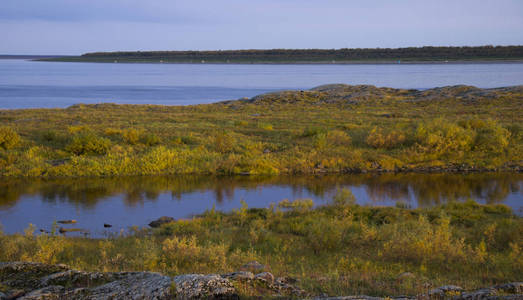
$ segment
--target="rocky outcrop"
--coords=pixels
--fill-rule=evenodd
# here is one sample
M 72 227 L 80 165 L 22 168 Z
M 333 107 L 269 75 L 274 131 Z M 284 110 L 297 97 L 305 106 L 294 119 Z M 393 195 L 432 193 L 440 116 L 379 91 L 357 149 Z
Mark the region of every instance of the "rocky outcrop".
M 523 300 L 523 282 L 515 282 L 506 284 L 494 286 L 489 288 L 481 289 L 473 291 L 464 291 L 464 289 L 458 286 L 450 285 L 443 286 L 430 290 L 427 294 L 423 294 L 409 297 L 410 296 L 387 297 L 383 298 L 379 297 L 361 296 L 324 297 L 314 298 L 317 300 L 392 300 L 405 300 L 409 299 L 426 300 Z
M 171 299 L 173 294 L 171 287 L 171 278 L 157 273 L 145 272 L 119 272 L 115 273 L 85 272 L 73 270 L 63 265 L 49 265 L 37 263 L 16 262 L 0 264 L 0 283 L 1 291 L 6 299 L 23 299 L 27 300 L 46 299 Z
M 0 300 L 9 299 L 37 300 L 56 299 L 203 299 L 240 299 L 236 287 L 241 287 L 242 291 L 250 295 L 256 295 L 262 297 L 273 297 L 303 299 L 351 300 L 420 299 L 485 300 L 503 299 L 508 300 L 523 299 L 523 282 L 508 283 L 474 291 L 464 291 L 461 287 L 449 285 L 433 289 L 428 293 L 410 297 L 405 296 L 384 298 L 364 296 L 313 297 L 305 291 L 297 286 L 297 280 L 289 277 L 276 277 L 267 271 L 256 274 L 248 271 L 241 271 L 219 275 L 215 274 L 189 274 L 172 277 L 150 272 L 86 272 L 74 270 L 64 265 L 48 265 L 39 263 L 18 262 L 0 263 Z
M 517 86 L 487 89 L 483 89 L 472 86 L 461 85 L 441 87 L 423 90 L 411 89 L 398 89 L 382 87 L 378 87 L 371 85 L 328 84 L 316 87 L 309 90 L 292 90 L 273 92 L 259 95 L 247 100 L 239 100 L 242 101 L 256 104 L 271 103 L 285 103 L 289 104 L 302 102 L 319 104 L 324 103 L 357 103 L 362 101 L 390 99 L 409 101 L 436 100 L 447 99 L 458 99 L 464 101 L 475 101 L 483 99 L 492 99 L 510 95 L 517 97 L 521 100 L 523 96 L 523 85 Z M 234 101 L 226 101 L 225 104 L 230 104 Z
M 0 300 L 9 299 L 22 299 L 26 300 L 47 299 L 171 299 L 239 299 L 234 283 L 238 283 L 255 287 L 268 295 L 285 296 L 306 296 L 306 292 L 294 285 L 292 280 L 283 277 L 274 279 L 273 275 L 267 271 L 255 275 L 247 271 L 240 271 L 221 275 L 215 274 L 189 274 L 172 277 L 150 272 L 85 272 L 71 269 L 64 265 L 49 265 L 38 263 L 18 262 L 0 263 Z

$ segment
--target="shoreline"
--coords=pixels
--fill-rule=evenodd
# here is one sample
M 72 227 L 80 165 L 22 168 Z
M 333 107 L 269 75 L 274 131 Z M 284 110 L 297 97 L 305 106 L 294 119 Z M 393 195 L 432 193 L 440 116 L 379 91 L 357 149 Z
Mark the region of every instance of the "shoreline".
M 435 64 L 439 65 L 454 64 L 456 65 L 461 64 L 518 64 L 523 63 L 523 58 L 519 59 L 474 59 L 468 60 L 464 59 L 456 60 L 401 60 L 399 64 L 397 60 L 365 60 L 333 61 L 284 61 L 280 62 L 274 61 L 233 61 L 229 62 L 225 61 L 206 61 L 202 62 L 181 60 L 183 61 L 163 61 L 156 59 L 152 60 L 137 60 L 135 61 L 115 58 L 105 59 L 83 59 L 80 57 L 67 57 L 63 58 L 59 57 L 57 58 L 48 58 L 30 59 L 31 61 L 44 62 L 61 62 L 84 63 L 110 63 L 133 64 L 187 64 L 202 65 L 206 64 L 215 65 L 398 65 Z

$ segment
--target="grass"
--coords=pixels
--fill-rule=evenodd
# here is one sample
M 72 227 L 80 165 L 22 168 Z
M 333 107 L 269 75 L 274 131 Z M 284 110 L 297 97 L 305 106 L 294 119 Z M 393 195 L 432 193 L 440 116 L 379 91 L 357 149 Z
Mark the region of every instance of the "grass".
M 136 228 L 128 235 L 103 239 L 69 238 L 54 234 L 33 236 L 34 228 L 29 227 L 24 234 L 0 235 L 0 261 L 36 261 L 53 264 L 64 263 L 78 269 L 104 271 L 146 270 L 172 275 L 188 273 L 223 273 L 237 270 L 245 263 L 255 259 L 265 265 L 277 276 L 289 276 L 298 279 L 300 286 L 313 294 L 346 295 L 363 294 L 380 296 L 413 295 L 426 292 L 428 287 L 454 284 L 470 289 L 521 280 L 523 237 L 523 219 L 514 215 L 505 205 L 480 205 L 472 201 L 452 203 L 431 208 L 410 209 L 399 207 L 369 207 L 353 205 L 354 197 L 348 190 L 340 190 L 329 205 L 312 208 L 311 200 L 284 201 L 264 209 L 250 209 L 245 205 L 229 214 L 212 210 L 188 220 L 179 220 L 153 230 Z
M 374 89 L 364 86 L 331 91 L 318 90 L 289 92 L 258 97 L 251 101 L 232 101 L 213 104 L 186 106 L 127 105 L 105 104 L 87 105 L 79 104 L 63 109 L 0 110 L 0 177 L 61 177 L 184 174 L 305 174 L 371 171 L 403 171 L 512 170 L 521 168 L 523 159 L 522 102 L 523 97 L 520 89 L 489 91 L 460 86 L 449 88 L 450 95 L 437 89 L 415 94 L 410 90 Z M 357 97 L 363 90 L 370 94 Z M 467 93 L 476 93 L 469 97 Z

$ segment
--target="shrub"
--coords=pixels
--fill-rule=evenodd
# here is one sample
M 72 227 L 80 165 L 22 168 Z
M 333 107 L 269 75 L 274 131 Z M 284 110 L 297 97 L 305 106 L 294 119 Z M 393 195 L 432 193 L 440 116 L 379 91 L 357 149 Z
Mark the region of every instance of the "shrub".
M 421 123 L 416 130 L 415 138 L 421 151 L 430 153 L 437 156 L 451 153 L 460 154 L 471 149 L 475 136 L 475 132 L 470 129 L 466 129 L 451 122 L 441 119 L 437 119 L 427 124 Z
M 122 132 L 122 136 L 124 141 L 129 144 L 134 145 L 138 143 L 140 139 L 141 133 L 141 131 L 134 129 L 127 129 Z
M 319 127 L 308 127 L 304 129 L 302 134 L 300 135 L 303 137 L 310 137 L 315 136 L 317 135 L 325 132 L 325 130 Z
M 506 149 L 509 143 L 511 135 L 511 132 L 498 124 L 494 121 L 485 122 L 484 127 L 478 129 L 474 145 L 475 150 L 499 153 Z
M 264 130 L 271 131 L 273 130 L 273 125 L 268 123 L 262 123 L 258 124 L 258 126 L 259 128 Z
M 140 139 L 141 142 L 146 145 L 151 146 L 157 145 L 161 143 L 161 142 L 160 138 L 156 135 L 151 133 L 147 134 L 144 134 Z
M 111 142 L 109 139 L 97 137 L 97 136 L 91 133 L 84 134 L 80 134 L 75 136 L 72 140 L 66 147 L 66 151 L 70 152 L 76 155 L 82 155 L 89 154 L 102 155 L 107 153 L 111 146 Z
M 288 199 L 284 199 L 278 203 L 278 208 L 290 209 L 298 211 L 307 211 L 311 209 L 314 205 L 314 203 L 312 199 L 297 199 L 293 201 L 289 201 Z
M 235 139 L 228 134 L 224 133 L 219 133 L 214 136 L 212 143 L 213 141 L 213 147 L 216 152 L 223 153 L 229 153 L 233 151 L 235 143 Z
M 8 127 L 0 127 L 0 148 L 7 149 L 5 150 L 13 148 L 18 145 L 20 141 L 20 137 L 12 128 Z
M 335 146 L 350 146 L 352 141 L 349 135 L 343 131 L 339 130 L 333 130 L 328 132 L 326 137 L 327 141 L 327 144 Z
M 343 205 L 353 205 L 356 203 L 356 199 L 351 190 L 346 188 L 341 188 L 343 189 L 338 189 L 332 200 L 333 204 L 338 206 Z
M 383 133 L 382 128 L 374 127 L 370 132 L 366 139 L 366 143 L 370 146 L 374 148 L 381 149 L 389 149 L 394 148 L 402 144 L 405 140 L 405 136 L 403 133 L 396 131 L 391 131 L 388 133 Z

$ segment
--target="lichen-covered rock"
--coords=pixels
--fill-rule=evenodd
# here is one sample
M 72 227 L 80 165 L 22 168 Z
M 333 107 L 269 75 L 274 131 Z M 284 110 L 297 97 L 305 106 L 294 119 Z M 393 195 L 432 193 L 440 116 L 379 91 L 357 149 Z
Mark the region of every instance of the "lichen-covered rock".
M 156 273 L 144 272 L 126 272 L 124 273 L 118 273 L 114 274 L 116 280 L 92 288 L 73 291 L 66 293 L 66 296 L 73 296 L 70 298 L 83 299 L 165 299 L 169 299 L 173 296 L 171 292 L 171 279 L 167 276 Z
M 218 275 L 212 274 L 208 275 L 196 274 L 187 274 L 185 275 L 180 275 L 173 278 L 176 285 L 176 293 L 178 298 L 185 299 L 238 299 L 238 296 L 234 287 L 229 280 Z
M 63 294 L 65 290 L 66 289 L 62 286 L 57 286 L 51 285 L 53 286 L 49 286 L 39 289 L 35 290 L 27 294 L 20 298 L 18 299 L 29 300 L 43 300 L 60 299 L 64 299 Z
M 9 263 L 0 263 L 0 281 L 3 285 L 25 290 L 33 290 L 41 287 L 40 282 L 43 277 L 68 270 L 67 266 L 63 265 L 48 265 L 39 263 L 23 262 L 11 262 Z
M 258 280 L 262 280 L 272 284 L 274 281 L 274 275 L 272 273 L 268 272 L 261 272 L 263 273 L 256 274 L 254 278 Z
M 16 262 L 12 263 L 0 263 L 0 283 L 11 289 L 4 293 L 6 299 L 23 299 L 27 300 L 50 299 L 170 299 L 172 295 L 171 288 L 171 278 L 160 274 L 147 272 L 123 272 L 115 273 L 85 272 L 73 270 L 64 265 L 49 265 L 38 263 Z
M 357 300 L 384 300 L 384 298 L 374 297 L 367 296 L 363 295 L 358 295 L 360 296 L 347 296 L 333 297 L 329 297 L 315 298 L 315 300 Z
M 440 297 L 442 298 L 448 296 L 456 296 L 460 294 L 463 290 L 461 287 L 452 285 L 445 285 L 447 286 L 442 286 L 431 290 L 430 292 L 429 290 L 429 296 L 434 297 Z
M 500 291 L 509 293 L 518 294 L 523 293 L 523 282 L 511 282 L 513 283 L 509 283 L 495 286 L 493 288 Z

